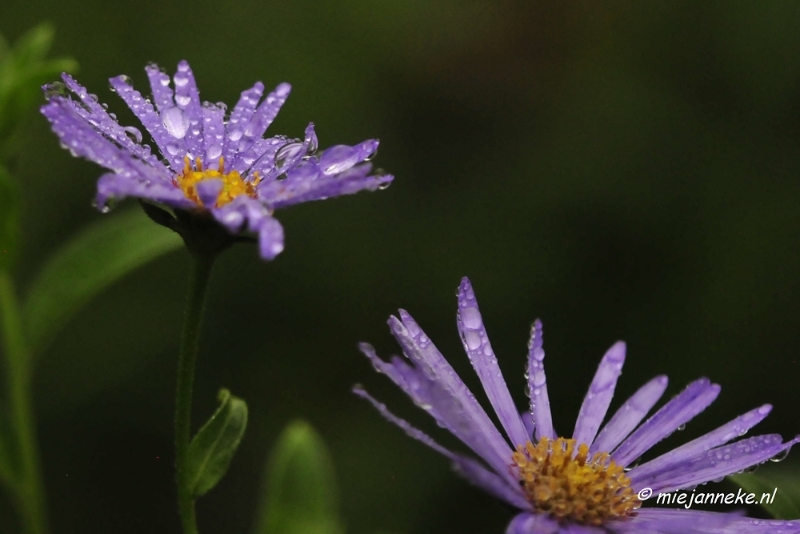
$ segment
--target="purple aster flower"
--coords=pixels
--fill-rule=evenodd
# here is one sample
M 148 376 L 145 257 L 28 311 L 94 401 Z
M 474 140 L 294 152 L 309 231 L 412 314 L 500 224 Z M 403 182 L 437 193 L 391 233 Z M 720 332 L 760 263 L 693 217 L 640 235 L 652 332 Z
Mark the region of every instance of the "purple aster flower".
M 283 250 L 283 228 L 273 216 L 273 210 L 304 202 L 387 187 L 394 177 L 378 171 L 373 173 L 369 161 L 377 152 L 378 140 L 368 140 L 354 146 L 337 145 L 317 154 L 318 143 L 313 124 L 309 124 L 302 140 L 283 136 L 263 137 L 289 94 L 291 85 L 283 83 L 265 97 L 261 81 L 244 91 L 229 116 L 223 103 L 201 102 L 193 73 L 187 61 L 181 61 L 173 78 L 151 63 L 146 68 L 152 91 L 152 101 L 133 88 L 127 75 L 110 78 L 111 87 L 126 103 L 148 132 L 157 152 L 151 150 L 138 128 L 121 126 L 113 115 L 69 75 L 63 74 L 63 84 L 59 82 L 44 87 L 48 101 L 41 109 L 64 146 L 75 155 L 92 160 L 110 171 L 98 180 L 96 205 L 106 212 L 111 201 L 132 196 L 175 209 L 177 222 L 168 213 L 150 206 L 147 214 L 184 235 L 187 227 L 198 228 L 197 220 L 216 221 L 232 235 L 248 231 L 257 235 L 262 258 L 272 259 Z
M 638 458 L 712 404 L 721 388 L 704 377 L 692 383 L 642 423 L 667 388 L 667 376 L 658 376 L 644 385 L 602 426 L 627 352 L 624 342 L 615 343 L 604 355 L 582 405 L 571 438 L 559 437 L 552 423 L 544 367 L 542 324 L 537 320 L 532 326 L 526 375 L 531 406 L 523 415 L 517 411 L 492 350 L 471 284 L 465 277 L 458 290 L 458 328 L 466 351 L 502 427 L 502 433 L 435 346 L 408 313 L 400 309 L 400 318 L 391 316 L 388 323 L 406 358 L 380 359 L 368 343 L 359 347 L 378 371 L 386 375 L 432 417 L 473 451 L 482 461 L 450 451 L 394 414 L 358 386 L 353 391 L 371 402 L 379 412 L 410 435 L 448 458 L 461 476 L 520 511 L 509 524 L 506 534 L 698 533 L 713 534 L 800 533 L 800 521 L 756 520 L 733 513 L 716 513 L 684 509 L 640 508 L 639 492 L 648 487 L 654 494 L 692 488 L 785 455 L 799 437 L 785 443 L 779 435 L 762 435 L 734 441 L 767 416 L 772 406 L 761 406 L 680 447 L 637 465 Z

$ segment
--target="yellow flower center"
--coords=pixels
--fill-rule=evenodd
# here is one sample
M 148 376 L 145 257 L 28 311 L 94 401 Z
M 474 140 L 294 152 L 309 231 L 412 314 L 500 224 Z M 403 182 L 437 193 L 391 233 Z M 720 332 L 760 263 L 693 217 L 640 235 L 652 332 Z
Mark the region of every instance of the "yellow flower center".
M 219 157 L 218 169 L 204 169 L 201 158 L 196 159 L 193 167 L 190 158 L 184 157 L 184 167 L 181 173 L 173 179 L 173 183 L 182 190 L 186 197 L 201 206 L 205 206 L 197 194 L 196 186 L 200 181 L 215 179 L 221 181 L 222 187 L 213 206 L 218 207 L 226 205 L 239 196 L 244 194 L 252 198 L 256 198 L 256 187 L 262 179 L 256 171 L 252 179 L 245 181 L 237 170 L 226 173 L 224 169 L 224 158 Z
M 554 441 L 543 437 L 536 446 L 529 442 L 519 446 L 513 456 L 513 461 L 518 470 L 521 485 L 529 501 L 537 512 L 548 514 L 558 520 L 598 526 L 610 519 L 633 516 L 642 503 L 631 487 L 631 481 L 624 472 L 623 467 L 614 462 L 606 452 L 589 455 L 589 447 L 585 444 L 579 445 L 575 454 L 576 440 L 560 438 Z

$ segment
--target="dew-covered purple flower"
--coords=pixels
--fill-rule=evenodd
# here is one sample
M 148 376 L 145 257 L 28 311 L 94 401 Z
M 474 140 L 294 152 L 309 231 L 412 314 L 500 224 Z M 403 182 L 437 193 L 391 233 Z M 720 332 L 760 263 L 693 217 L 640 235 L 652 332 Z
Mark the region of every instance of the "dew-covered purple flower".
M 106 212 L 110 202 L 125 197 L 134 197 L 164 205 L 177 211 L 216 219 L 231 235 L 247 232 L 257 234 L 262 258 L 272 259 L 283 250 L 283 228 L 273 216 L 273 210 L 304 202 L 388 187 L 393 177 L 372 169 L 370 161 L 377 151 L 378 140 L 368 140 L 354 146 L 336 145 L 317 154 L 318 143 L 313 124 L 309 124 L 302 140 L 281 136 L 263 137 L 289 94 L 291 85 L 283 83 L 265 97 L 261 81 L 244 91 L 229 116 L 223 103 L 201 102 L 193 73 L 187 61 L 181 61 L 173 78 L 151 63 L 146 68 L 152 92 L 152 100 L 135 91 L 128 76 L 118 76 L 110 80 L 112 90 L 120 96 L 143 125 L 157 151 L 153 151 L 136 127 L 121 125 L 105 105 L 67 74 L 62 75 L 63 81 L 44 87 L 47 102 L 41 109 L 64 146 L 75 155 L 92 160 L 110 171 L 98 180 L 96 205 Z
M 685 509 L 641 508 L 640 492 L 664 493 L 689 488 L 736 473 L 774 458 L 782 458 L 800 437 L 786 443 L 776 434 L 738 439 L 770 413 L 771 405 L 763 405 L 698 438 L 664 454 L 637 464 L 643 454 L 708 407 L 718 396 L 721 387 L 704 378 L 693 382 L 645 420 L 667 388 L 667 376 L 658 376 L 639 388 L 603 426 L 627 350 L 623 342 L 615 343 L 603 357 L 580 410 L 571 438 L 559 437 L 552 423 L 544 366 L 542 326 L 538 319 L 532 326 L 526 375 L 530 400 L 530 408 L 520 415 L 511 397 L 486 333 L 472 286 L 466 277 L 459 286 L 457 322 L 463 345 L 502 427 L 500 431 L 436 347 L 407 312 L 389 318 L 389 325 L 406 358 L 394 357 L 384 362 L 367 343 L 359 347 L 377 369 L 402 389 L 413 401 L 472 450 L 482 461 L 449 450 L 398 417 L 357 385 L 355 393 L 371 402 L 379 412 L 410 435 L 448 458 L 463 477 L 519 511 L 509 525 L 506 534 L 698 533 L 709 534 L 779 534 L 800 533 L 800 521 L 756 520 L 733 513 L 716 513 Z

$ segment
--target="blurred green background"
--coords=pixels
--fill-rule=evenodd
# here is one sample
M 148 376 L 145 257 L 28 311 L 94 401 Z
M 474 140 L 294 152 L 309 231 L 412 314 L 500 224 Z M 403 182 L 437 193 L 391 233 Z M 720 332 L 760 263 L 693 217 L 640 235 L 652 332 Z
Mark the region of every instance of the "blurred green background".
M 290 80 L 295 90 L 270 131 L 299 137 L 308 121 L 315 121 L 322 146 L 377 137 L 383 142 L 376 163 L 398 177 L 389 190 L 300 206 L 278 214 L 286 229 L 286 251 L 271 263 L 260 262 L 253 247 L 239 246 L 222 257 L 214 276 L 198 367 L 195 422 L 213 412 L 217 388 L 225 386 L 250 404 L 249 430 L 226 479 L 198 503 L 201 529 L 208 534 L 245 532 L 252 522 L 265 459 L 281 429 L 295 416 L 309 419 L 330 445 L 341 490 L 342 511 L 350 533 L 501 533 L 512 513 L 456 477 L 442 458 L 407 438 L 349 392 L 356 381 L 448 445 L 455 444 L 358 355 L 356 341 L 371 341 L 383 356 L 397 350 L 384 321 L 398 307 L 409 309 L 472 387 L 479 387 L 455 332 L 455 290 L 462 275 L 472 278 L 495 350 L 520 408 L 525 404 L 522 375 L 529 325 L 536 316 L 544 319 L 549 383 L 556 428 L 567 435 L 601 355 L 617 338 L 628 341 L 628 360 L 612 409 L 654 374 L 669 373 L 671 395 L 697 376 L 708 376 L 724 386 L 718 402 L 663 445 L 670 447 L 764 402 L 777 406 L 759 430 L 792 436 L 800 430 L 798 399 L 800 328 L 800 6 L 791 2 L 582 2 L 366 0 L 257 2 L 2 1 L 0 31 L 11 41 L 44 19 L 56 24 L 55 56 L 74 56 L 82 66 L 77 78 L 124 120 L 135 124 L 119 99 L 108 91 L 108 77 L 124 73 L 146 90 L 145 64 L 152 60 L 172 70 L 179 59 L 190 60 L 204 99 L 231 103 L 257 79 L 269 86 Z M 171 465 L 174 373 L 188 261 L 181 250 L 150 264 L 103 294 L 72 322 L 40 362 L 35 384 L 44 467 L 55 533 L 178 533 Z M 89 205 L 100 169 L 61 150 L 43 118 L 33 115 L 26 148 L 15 170 L 24 192 L 24 252 L 18 271 L 23 290 L 50 251 L 79 229 L 102 216 Z M 0 532 L 14 520 L 5 502 L 0 507 Z

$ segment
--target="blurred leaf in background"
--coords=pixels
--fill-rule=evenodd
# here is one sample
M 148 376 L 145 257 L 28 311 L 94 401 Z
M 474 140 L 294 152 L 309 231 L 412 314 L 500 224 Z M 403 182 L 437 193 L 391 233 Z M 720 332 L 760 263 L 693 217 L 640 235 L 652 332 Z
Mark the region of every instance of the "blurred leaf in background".
M 46 59 L 46 55 L 50 49 L 54 34 L 54 29 L 49 23 L 43 23 L 24 34 L 10 49 L 4 38 L 0 35 L 0 161 L 7 161 L 18 149 L 22 139 L 20 134 L 28 122 L 28 112 L 41 101 L 41 86 L 55 79 L 63 72 L 74 72 L 77 68 L 77 63 L 70 58 Z
M 59 330 L 94 296 L 138 267 L 183 245 L 177 234 L 155 224 L 140 210 L 136 208 L 98 221 L 86 228 L 57 250 L 49 259 L 32 283 L 23 307 L 23 316 L 29 341 L 35 355 L 45 350 Z
M 769 514 L 778 519 L 800 519 L 800 465 L 795 462 L 791 465 L 773 466 L 762 466 L 757 473 L 744 473 L 732 476 L 728 478 L 748 492 L 755 494 L 758 503 L 764 493 L 774 494 L 774 501 L 759 503 Z
M 17 189 L 8 172 L 0 163 L 0 269 L 8 269 L 13 262 L 16 252 L 19 231 L 18 226 L 18 196 Z
M 260 507 L 258 525 L 255 534 L 342 534 L 344 530 L 338 515 L 337 490 L 331 458 L 323 440 L 309 424 L 303 421 L 297 421 L 288 425 L 281 435 L 269 462 L 265 487 L 266 493 Z

